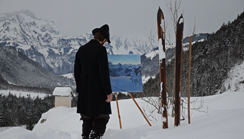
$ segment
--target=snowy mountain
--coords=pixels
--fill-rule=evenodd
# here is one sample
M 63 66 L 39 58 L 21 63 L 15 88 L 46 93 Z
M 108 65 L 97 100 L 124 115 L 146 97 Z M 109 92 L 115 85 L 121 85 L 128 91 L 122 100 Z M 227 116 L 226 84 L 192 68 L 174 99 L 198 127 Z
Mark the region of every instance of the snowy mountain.
M 109 53 L 112 54 L 138 54 L 140 55 L 151 52 L 155 46 L 156 48 L 157 46 L 157 42 L 156 44 L 154 40 L 153 43 L 152 41 L 153 45 L 152 47 L 147 37 L 137 34 L 132 34 L 134 35 L 120 36 L 115 36 L 111 38 L 111 44 L 113 47 L 113 53 Z
M 35 90 L 41 92 L 41 90 L 45 90 L 45 88 L 53 88 L 57 86 L 68 86 L 66 85 L 72 86 L 74 85 L 74 81 L 70 79 L 61 76 L 53 73 L 44 68 L 32 60 L 22 53 L 18 51 L 17 51 L 15 47 L 7 46 L 2 46 L 0 43 L 0 89 L 7 90 L 7 89 L 20 90 L 30 90 L 34 91 Z M 44 92 L 49 92 L 50 94 L 50 91 L 46 91 Z
M 0 42 L 4 45 L 17 47 L 16 48 L 20 51 L 50 71 L 59 74 L 65 74 L 73 72 L 73 67 L 74 63 L 75 55 L 79 47 L 83 45 L 93 38 L 93 36 L 90 32 L 77 37 L 68 37 L 60 35 L 58 30 L 55 26 L 54 22 L 45 20 L 38 18 L 31 11 L 25 10 L 20 11 L 12 13 L 4 13 L 0 14 Z M 149 43 L 147 38 L 141 38 L 137 35 L 132 36 L 120 37 L 111 37 L 111 44 L 104 44 L 109 54 L 142 54 L 150 52 L 152 50 L 152 46 Z
M 81 43 L 86 43 L 89 35 L 82 36 L 77 38 L 64 37 L 60 35 L 53 22 L 36 18 L 33 13 L 27 10 L 17 12 L 13 13 L 5 13 L 0 15 L 0 43 L 5 45 L 14 46 L 20 51 L 47 69 L 55 73 L 63 73 L 70 72 L 73 68 L 73 66 L 69 66 L 74 62 L 74 56 Z
M 54 22 L 37 18 L 31 11 L 25 10 L 21 11 L 12 13 L 4 13 L 0 14 L 0 42 L 4 45 L 17 47 L 16 48 L 20 51 L 39 64 L 50 71 L 59 74 L 63 74 L 72 73 L 73 71 L 75 55 L 79 47 L 83 45 L 93 38 L 93 36 L 90 32 L 77 37 L 69 37 L 60 35 L 58 30 L 55 26 Z M 151 76 L 155 76 L 158 72 L 157 73 L 158 65 L 157 58 L 152 59 L 152 57 L 148 59 L 143 56 L 149 53 L 156 53 L 152 50 L 157 50 L 157 43 L 153 38 L 151 43 L 146 36 L 139 35 L 135 35 L 119 36 L 111 36 L 111 44 L 106 43 L 105 46 L 107 49 L 108 54 L 138 54 L 142 55 L 142 73 L 144 77 Z M 171 48 L 167 50 L 167 60 L 174 56 L 174 49 Z M 194 41 L 198 41 L 204 39 L 203 35 L 201 34 L 195 39 L 194 37 Z M 155 65 L 153 66 L 145 67 L 145 65 Z M 187 46 L 187 37 L 185 43 Z
M 141 55 L 142 67 L 142 74 L 144 78 L 145 79 L 150 77 L 154 77 L 158 72 L 159 74 L 159 59 L 158 52 L 158 48 L 157 46 L 154 50 L 148 53 Z M 166 57 L 167 61 L 166 64 L 168 64 L 175 55 L 175 45 L 173 44 L 172 46 L 168 45 L 166 45 Z M 208 34 L 206 33 L 202 33 L 198 34 L 194 34 L 193 36 L 192 45 L 203 41 L 207 39 Z M 185 37 L 183 40 L 183 45 L 184 51 L 187 51 L 189 46 L 189 38 L 191 37 Z M 144 82 L 147 81 L 146 79 Z
M 136 65 L 130 64 L 123 64 L 119 63 L 117 64 L 113 64 L 110 60 L 109 65 L 109 71 L 111 84 L 112 92 L 140 92 L 143 90 L 142 83 L 141 64 L 134 64 Z M 119 77 L 119 81 L 118 79 Z
M 201 42 L 207 39 L 207 37 L 211 34 L 205 33 L 200 33 L 198 34 L 194 34 L 192 38 L 192 45 L 198 42 Z M 183 39 L 183 45 L 184 47 L 188 47 L 189 46 L 190 36 L 186 37 Z
M 141 65 L 125 64 L 117 63 L 119 64 L 114 64 L 110 62 L 109 61 L 110 76 L 129 76 L 131 75 L 131 71 L 134 69 L 136 74 L 137 74 L 142 71 L 140 69 L 141 67 Z

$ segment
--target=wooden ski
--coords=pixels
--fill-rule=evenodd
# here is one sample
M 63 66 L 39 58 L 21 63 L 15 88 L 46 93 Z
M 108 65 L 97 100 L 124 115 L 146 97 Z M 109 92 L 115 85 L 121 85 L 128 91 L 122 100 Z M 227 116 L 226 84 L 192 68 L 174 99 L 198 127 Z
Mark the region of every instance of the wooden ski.
M 181 15 L 178 20 L 177 24 L 176 37 L 176 41 L 175 58 L 175 124 L 173 125 L 178 126 L 180 125 L 180 102 L 181 84 L 181 78 L 182 60 L 182 53 L 183 49 L 182 46 L 183 34 L 184 20 L 182 15 Z
M 168 122 L 167 105 L 167 101 L 166 84 L 166 60 L 165 50 L 166 52 L 165 45 L 165 23 L 164 16 L 162 11 L 159 6 L 159 8 L 157 14 L 157 28 L 158 32 L 159 50 L 159 58 L 160 76 L 160 84 L 161 92 L 160 90 L 161 99 L 161 103 L 160 112 L 162 107 L 163 111 L 162 109 L 163 122 L 163 128 L 168 128 Z

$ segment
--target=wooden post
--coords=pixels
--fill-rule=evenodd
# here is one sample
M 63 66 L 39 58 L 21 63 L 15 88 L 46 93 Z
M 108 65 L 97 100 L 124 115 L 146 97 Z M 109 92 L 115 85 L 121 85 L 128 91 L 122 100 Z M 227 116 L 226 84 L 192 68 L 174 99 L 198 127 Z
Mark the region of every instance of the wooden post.
M 115 92 L 116 101 L 118 114 L 119 121 L 120 127 L 121 130 L 122 128 L 122 127 L 120 115 L 118 102 L 117 93 Z
M 150 122 L 148 120 L 143 112 L 135 100 L 131 93 L 129 93 L 131 97 L 137 106 L 138 108 L 141 112 L 144 117 L 149 125 L 151 126 Z
M 191 123 L 190 118 L 190 78 L 191 64 L 191 58 L 192 44 L 192 38 L 193 36 L 190 37 L 189 52 L 189 60 L 188 75 L 188 124 L 190 124 Z

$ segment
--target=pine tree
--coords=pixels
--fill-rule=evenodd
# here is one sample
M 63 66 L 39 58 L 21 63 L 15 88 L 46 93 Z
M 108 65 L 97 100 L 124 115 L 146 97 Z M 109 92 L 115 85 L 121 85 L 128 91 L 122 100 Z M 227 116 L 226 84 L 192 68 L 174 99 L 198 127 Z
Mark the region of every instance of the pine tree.
M 28 95 L 28 99 L 27 97 L 25 104 L 26 110 L 26 119 L 27 121 L 25 122 L 29 123 L 32 119 L 34 116 L 33 115 L 33 111 L 34 103 L 31 97 L 29 96 L 31 95 Z
M 4 112 L 3 100 L 5 97 L 1 95 L 3 94 L 0 94 L 0 127 L 6 126 L 5 125 Z
M 34 126 L 33 123 L 31 119 L 29 119 L 27 125 L 26 124 L 26 129 L 31 130 L 35 127 Z

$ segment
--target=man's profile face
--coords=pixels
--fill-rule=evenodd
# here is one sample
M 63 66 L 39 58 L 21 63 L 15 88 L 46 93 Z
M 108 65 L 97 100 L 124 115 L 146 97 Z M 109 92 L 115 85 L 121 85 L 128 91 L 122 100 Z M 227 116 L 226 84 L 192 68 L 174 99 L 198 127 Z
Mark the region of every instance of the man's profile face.
M 102 47 L 104 45 L 107 40 L 106 37 L 101 43 Z

